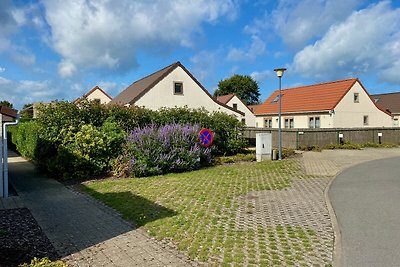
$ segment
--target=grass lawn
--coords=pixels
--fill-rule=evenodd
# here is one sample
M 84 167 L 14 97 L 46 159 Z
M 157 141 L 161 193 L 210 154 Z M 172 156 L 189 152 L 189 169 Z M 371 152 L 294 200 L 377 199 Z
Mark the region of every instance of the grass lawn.
M 296 262 L 306 264 L 305 255 L 311 251 L 314 244 L 313 230 L 287 225 L 266 226 L 256 224 L 243 226 L 236 223 L 237 213 L 240 202 L 236 200 L 238 196 L 245 195 L 252 191 L 271 190 L 281 190 L 290 186 L 292 177 L 302 178 L 306 177 L 298 162 L 294 160 L 270 161 L 258 163 L 243 163 L 213 167 L 186 173 L 173 174 L 137 179 L 112 179 L 88 182 L 82 185 L 83 190 L 117 210 L 128 220 L 140 227 L 143 226 L 150 234 L 158 239 L 168 240 L 194 260 L 221 265 L 246 265 L 250 266 L 291 265 Z

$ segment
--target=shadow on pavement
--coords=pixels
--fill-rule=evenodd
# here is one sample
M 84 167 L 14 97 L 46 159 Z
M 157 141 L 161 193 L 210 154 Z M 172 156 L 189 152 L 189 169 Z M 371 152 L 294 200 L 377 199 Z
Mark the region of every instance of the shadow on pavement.
M 22 201 L 32 214 L 58 252 L 62 256 L 66 256 L 136 229 L 131 224 L 121 219 L 114 211 L 99 204 L 83 194 L 68 189 L 56 180 L 48 178 L 38 173 L 33 164 L 22 159 L 9 163 L 9 173 L 10 179 Z M 104 202 L 128 215 L 126 219 L 134 221 L 138 227 L 155 220 L 176 215 L 174 211 L 157 204 L 147 199 L 128 192 L 110 193 L 102 194 L 94 192 L 90 192 Z

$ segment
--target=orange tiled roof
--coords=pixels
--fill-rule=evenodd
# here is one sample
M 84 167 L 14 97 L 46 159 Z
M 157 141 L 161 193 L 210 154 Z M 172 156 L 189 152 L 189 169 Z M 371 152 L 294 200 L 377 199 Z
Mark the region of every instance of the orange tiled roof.
M 286 89 L 282 89 L 282 113 L 306 112 L 330 110 L 333 110 L 343 97 L 358 80 L 359 79 L 354 78 L 350 79 L 344 80 L 299 87 Z M 255 110 L 255 115 L 268 114 L 274 114 L 278 113 L 279 105 L 279 101 L 274 103 L 273 100 L 279 96 L 279 89 L 278 91 L 273 92 L 269 98 Z

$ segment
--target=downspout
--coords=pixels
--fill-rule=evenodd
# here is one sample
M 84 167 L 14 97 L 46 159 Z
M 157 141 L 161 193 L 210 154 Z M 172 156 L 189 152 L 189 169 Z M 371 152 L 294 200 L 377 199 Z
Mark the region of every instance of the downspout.
M 7 130 L 7 126 L 16 125 L 19 123 L 19 114 L 17 114 L 17 117 L 15 122 L 9 122 L 3 123 L 3 177 L 4 183 L 3 190 L 4 192 L 3 197 L 6 198 L 8 197 L 8 157 Z

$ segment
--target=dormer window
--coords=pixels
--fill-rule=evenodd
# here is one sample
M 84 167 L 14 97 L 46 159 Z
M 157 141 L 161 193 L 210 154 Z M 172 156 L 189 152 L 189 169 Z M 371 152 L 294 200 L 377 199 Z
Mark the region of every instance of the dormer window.
M 237 103 L 233 103 L 233 109 L 237 110 Z
M 278 94 L 272 101 L 271 103 L 277 103 L 279 100 L 280 96 Z M 280 95 L 283 96 L 283 94 Z
M 174 94 L 177 95 L 183 95 L 183 83 L 181 82 L 174 82 Z

